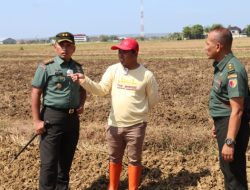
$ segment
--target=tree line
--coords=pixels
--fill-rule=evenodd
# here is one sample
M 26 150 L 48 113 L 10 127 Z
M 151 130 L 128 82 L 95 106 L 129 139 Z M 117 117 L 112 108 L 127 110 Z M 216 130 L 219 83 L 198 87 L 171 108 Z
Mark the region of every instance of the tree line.
M 214 24 L 210 26 L 206 26 L 204 27 L 199 24 L 195 24 L 197 25 L 183 27 L 182 32 L 177 32 L 171 33 L 163 37 L 164 36 L 158 37 L 160 36 L 151 36 L 150 39 L 157 39 L 162 38 L 160 39 L 174 40 L 193 39 L 203 39 L 205 38 L 207 33 L 213 29 L 217 27 L 225 27 L 221 24 Z M 89 37 L 89 41 L 99 41 L 103 42 L 112 41 L 119 41 L 121 38 L 116 35 L 102 35 L 94 37 Z M 51 36 L 50 38 L 44 39 L 21 40 L 17 40 L 19 44 L 42 43 L 50 43 L 52 38 Z M 250 25 L 247 25 L 242 31 L 241 29 L 241 34 L 243 34 L 249 37 L 250 37 Z M 141 40 L 147 39 L 149 38 L 145 38 L 138 36 L 134 38 Z M 8 42 L 2 42 L 5 44 L 13 44 L 13 42 L 10 43 L 8 38 Z M 228 26 L 228 28 L 230 27 L 232 26 Z
M 198 24 L 191 26 L 187 26 L 183 27 L 183 28 L 182 32 L 177 32 L 169 34 L 166 38 L 172 40 L 192 39 L 201 39 L 205 38 L 206 34 L 213 29 L 219 27 L 224 27 L 223 25 L 219 24 L 214 24 L 210 26 L 207 26 L 203 27 L 202 25 Z M 250 25 L 248 25 L 242 30 L 242 34 L 244 34 L 248 36 L 249 38 L 250 34 Z M 228 28 L 230 27 L 232 26 L 228 26 Z

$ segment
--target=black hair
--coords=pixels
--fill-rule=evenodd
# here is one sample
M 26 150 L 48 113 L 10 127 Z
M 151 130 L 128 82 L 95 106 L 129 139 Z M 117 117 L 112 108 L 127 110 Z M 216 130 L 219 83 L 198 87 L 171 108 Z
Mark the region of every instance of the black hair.
M 222 27 L 218 27 L 214 28 L 211 32 L 215 32 L 216 34 L 216 40 L 220 43 L 226 48 L 230 49 L 231 50 L 233 39 L 231 31 L 229 29 Z

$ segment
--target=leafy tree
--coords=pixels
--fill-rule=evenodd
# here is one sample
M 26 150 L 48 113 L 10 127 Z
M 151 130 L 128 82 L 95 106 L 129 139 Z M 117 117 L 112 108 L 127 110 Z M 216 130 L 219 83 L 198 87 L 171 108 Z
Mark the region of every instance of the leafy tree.
M 246 31 L 244 31 L 249 38 L 250 34 L 250 25 L 247 25 L 245 29 L 244 30 Z
M 109 36 L 105 35 L 100 35 L 99 37 L 101 42 L 105 42 L 109 41 Z
M 178 32 L 176 32 L 169 34 L 167 37 L 167 39 L 172 40 L 182 40 L 182 34 Z
M 193 25 L 191 29 L 191 35 L 193 39 L 200 39 L 204 38 L 203 32 L 204 34 L 203 26 L 198 24 L 194 25 Z
M 210 31 L 216 28 L 220 28 L 224 26 L 221 24 L 213 24 L 210 29 Z
M 211 26 L 205 26 L 204 28 L 204 32 L 209 33 L 211 30 Z
M 110 35 L 109 39 L 110 37 L 110 40 L 118 40 L 118 37 L 115 35 Z
M 183 37 L 187 39 L 190 39 L 191 37 L 191 28 L 189 26 L 185 26 L 187 27 L 184 27 L 182 33 L 183 33 Z
M 208 26 L 204 27 L 204 32 L 208 33 L 212 30 L 216 28 L 223 27 L 223 25 L 221 24 L 213 24 L 212 26 Z

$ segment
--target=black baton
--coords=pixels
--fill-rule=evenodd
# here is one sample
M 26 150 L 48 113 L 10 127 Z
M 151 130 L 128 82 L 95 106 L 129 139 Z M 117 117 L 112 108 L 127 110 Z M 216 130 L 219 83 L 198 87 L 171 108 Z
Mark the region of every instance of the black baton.
M 12 161 L 9 163 L 12 163 L 15 159 L 19 158 L 18 157 L 27 147 L 38 135 L 39 134 L 34 134 L 33 136 L 29 141 L 18 153 L 19 154 L 16 154 Z
M 39 134 L 34 134 L 32 137 L 26 144 L 15 156 L 10 163 L 12 163 L 15 159 L 19 158 L 18 157 L 27 147 L 38 135 Z M 46 126 L 50 123 L 48 121 L 44 122 L 45 129 L 46 127 Z

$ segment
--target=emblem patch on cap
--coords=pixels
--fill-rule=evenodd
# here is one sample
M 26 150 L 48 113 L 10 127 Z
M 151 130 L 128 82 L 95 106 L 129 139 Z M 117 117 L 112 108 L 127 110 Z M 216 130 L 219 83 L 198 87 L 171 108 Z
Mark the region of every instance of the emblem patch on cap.
M 69 36 L 68 33 L 62 33 L 62 36 L 66 37 Z
M 229 81 L 229 85 L 231 88 L 235 88 L 237 85 L 237 79 L 230 79 Z

